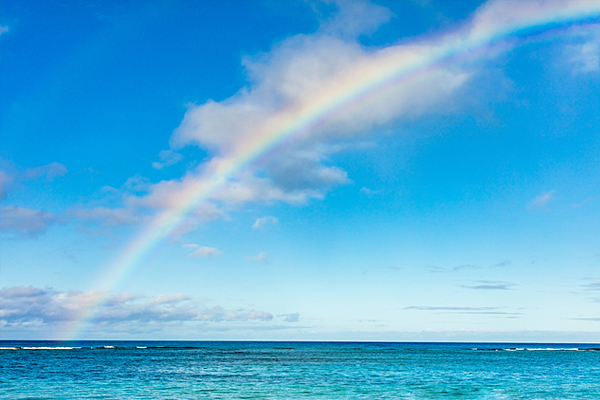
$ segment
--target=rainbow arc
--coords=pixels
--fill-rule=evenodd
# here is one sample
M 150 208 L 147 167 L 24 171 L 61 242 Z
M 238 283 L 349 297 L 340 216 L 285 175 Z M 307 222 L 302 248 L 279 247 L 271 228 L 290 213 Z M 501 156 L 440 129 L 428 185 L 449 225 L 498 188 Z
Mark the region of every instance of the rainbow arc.
M 426 78 L 438 66 L 461 57 L 480 56 L 501 42 L 527 40 L 547 32 L 559 32 L 574 25 L 597 23 L 600 18 L 600 1 L 596 0 L 554 1 L 555 7 L 545 10 L 536 2 L 528 3 L 532 6 L 521 17 L 509 18 L 499 23 L 484 24 L 475 17 L 469 30 L 449 34 L 434 41 L 425 42 L 420 46 L 394 46 L 374 54 L 367 60 L 338 78 L 327 87 L 300 103 L 281 111 L 250 136 L 245 137 L 226 154 L 212 161 L 210 167 L 195 180 L 187 183 L 177 201 L 172 207 L 156 216 L 105 270 L 98 286 L 98 291 L 103 293 L 74 320 L 71 339 L 78 338 L 114 289 L 131 275 L 147 255 L 163 240 L 173 233 L 191 213 L 217 191 L 261 159 L 285 147 L 291 142 L 319 131 L 329 123 L 345 113 L 401 85 L 410 85 L 414 80 Z

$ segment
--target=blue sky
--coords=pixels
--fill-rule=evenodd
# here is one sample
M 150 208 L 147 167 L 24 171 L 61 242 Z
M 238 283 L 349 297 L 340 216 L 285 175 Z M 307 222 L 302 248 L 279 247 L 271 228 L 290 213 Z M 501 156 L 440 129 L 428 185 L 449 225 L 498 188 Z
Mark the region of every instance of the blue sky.
M 217 1 L 4 1 L 0 5 L 0 230 L 0 338 L 66 338 L 82 310 L 97 307 L 81 338 L 173 339 L 600 341 L 600 28 L 598 14 L 579 23 L 555 27 L 526 38 L 512 38 L 433 67 L 424 76 L 383 97 L 370 99 L 317 131 L 270 152 L 194 208 L 193 212 L 108 291 L 98 283 L 125 248 L 177 199 L 178 191 L 216 160 L 284 105 L 300 102 L 353 67 L 381 54 L 412 46 L 428 46 L 491 15 L 490 25 L 512 13 L 523 13 L 532 2 L 480 1 L 333 2 Z M 539 12 L 557 7 L 557 1 L 545 1 Z

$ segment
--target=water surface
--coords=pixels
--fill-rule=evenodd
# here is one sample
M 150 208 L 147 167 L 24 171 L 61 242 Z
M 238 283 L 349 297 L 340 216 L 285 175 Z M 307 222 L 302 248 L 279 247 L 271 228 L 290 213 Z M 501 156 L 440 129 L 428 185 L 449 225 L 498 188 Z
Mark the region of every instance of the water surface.
M 413 343 L 265 342 L 86 341 L 65 343 L 33 341 L 0 341 L 0 399 L 11 399 L 300 399 L 304 398 L 345 399 L 600 399 L 600 345 L 552 344 Z

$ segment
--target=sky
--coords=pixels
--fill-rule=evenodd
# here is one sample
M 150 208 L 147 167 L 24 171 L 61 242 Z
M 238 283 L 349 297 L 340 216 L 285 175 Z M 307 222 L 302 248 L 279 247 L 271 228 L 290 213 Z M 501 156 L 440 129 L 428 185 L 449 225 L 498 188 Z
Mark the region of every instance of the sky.
M 58 1 L 4 0 L 0 8 L 0 339 L 350 340 L 600 342 L 600 4 L 594 1 L 528 0 L 452 1 L 431 0 L 383 1 Z

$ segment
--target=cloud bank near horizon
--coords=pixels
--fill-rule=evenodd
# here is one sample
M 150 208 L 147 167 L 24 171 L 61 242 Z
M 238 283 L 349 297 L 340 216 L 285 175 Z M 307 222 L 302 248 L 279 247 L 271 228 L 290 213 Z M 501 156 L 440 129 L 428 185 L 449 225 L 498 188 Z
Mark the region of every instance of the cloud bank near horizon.
M 207 300 L 200 301 L 182 293 L 164 294 L 152 296 L 147 296 L 125 292 L 114 293 L 107 297 L 103 293 L 92 291 L 59 291 L 49 287 L 41 288 L 30 286 L 14 286 L 0 289 L 0 327 L 6 334 L 24 329 L 41 332 L 66 330 L 75 319 L 91 305 L 97 304 L 97 299 L 101 297 L 107 298 L 94 318 L 95 329 L 107 332 L 129 331 L 138 333 L 160 331 L 178 326 L 197 327 L 211 325 L 205 329 L 232 329 L 249 324 L 271 324 L 271 322 L 285 322 L 289 320 L 288 315 L 283 318 L 275 317 L 269 312 L 253 309 L 227 309 L 219 305 L 206 306 Z

